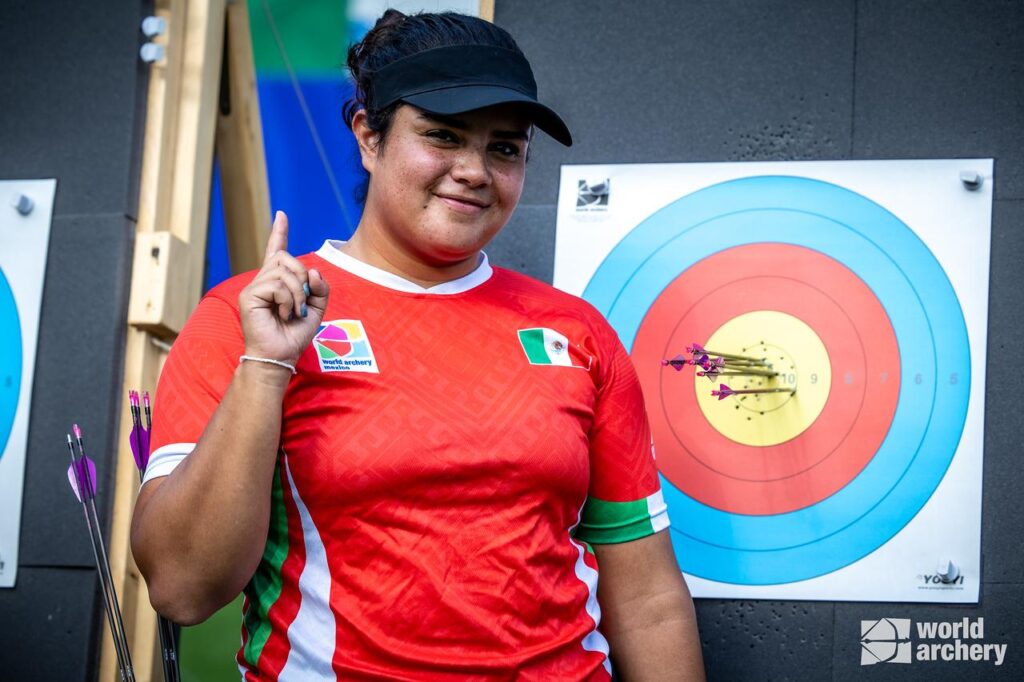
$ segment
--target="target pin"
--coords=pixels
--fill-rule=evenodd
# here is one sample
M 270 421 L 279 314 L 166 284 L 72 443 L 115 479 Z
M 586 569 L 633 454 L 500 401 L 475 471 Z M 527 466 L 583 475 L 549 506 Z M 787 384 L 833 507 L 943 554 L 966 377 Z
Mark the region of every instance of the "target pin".
M 795 394 L 795 389 L 780 388 L 752 389 L 735 390 L 724 384 L 720 384 L 719 390 L 712 390 L 711 394 L 721 400 L 734 395 L 749 394 L 784 393 Z

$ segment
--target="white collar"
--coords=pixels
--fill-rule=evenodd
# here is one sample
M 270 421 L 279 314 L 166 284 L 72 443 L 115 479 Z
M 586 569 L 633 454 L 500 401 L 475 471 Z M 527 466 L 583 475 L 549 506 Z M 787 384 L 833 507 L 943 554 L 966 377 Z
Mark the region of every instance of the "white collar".
M 482 252 L 479 265 L 470 273 L 458 279 L 440 283 L 430 287 L 425 287 L 394 274 L 359 260 L 338 250 L 346 242 L 338 240 L 326 240 L 316 254 L 336 266 L 360 278 L 394 290 L 409 293 L 441 295 L 458 294 L 472 289 L 487 281 L 493 273 L 486 254 Z

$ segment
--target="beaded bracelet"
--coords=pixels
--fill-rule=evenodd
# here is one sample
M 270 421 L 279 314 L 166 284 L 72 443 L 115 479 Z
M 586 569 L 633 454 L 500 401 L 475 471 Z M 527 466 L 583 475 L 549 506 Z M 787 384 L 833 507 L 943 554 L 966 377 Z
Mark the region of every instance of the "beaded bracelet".
M 295 366 L 285 362 L 273 359 L 257 357 L 256 356 L 242 355 L 239 359 L 240 363 L 247 361 L 254 361 L 279 366 L 288 369 L 294 375 L 298 374 L 297 373 Z

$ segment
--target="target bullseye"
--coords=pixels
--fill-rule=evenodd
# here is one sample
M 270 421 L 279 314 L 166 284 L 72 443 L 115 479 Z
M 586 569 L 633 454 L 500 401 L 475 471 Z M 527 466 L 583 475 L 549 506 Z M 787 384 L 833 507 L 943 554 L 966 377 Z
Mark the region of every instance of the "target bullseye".
M 796 393 L 772 393 L 743 396 L 724 404 L 710 394 L 707 381 L 699 377 L 694 378 L 695 397 L 701 412 L 714 429 L 730 440 L 749 446 L 770 446 L 785 442 L 803 433 L 819 416 L 827 400 L 831 385 L 831 365 L 824 344 L 811 327 L 796 317 L 779 311 L 761 310 L 742 314 L 728 321 L 716 330 L 707 341 L 707 347 L 736 349 L 740 352 L 766 358 L 778 374 L 771 378 L 754 376 L 731 379 L 728 384 L 734 389 L 779 388 L 794 388 Z

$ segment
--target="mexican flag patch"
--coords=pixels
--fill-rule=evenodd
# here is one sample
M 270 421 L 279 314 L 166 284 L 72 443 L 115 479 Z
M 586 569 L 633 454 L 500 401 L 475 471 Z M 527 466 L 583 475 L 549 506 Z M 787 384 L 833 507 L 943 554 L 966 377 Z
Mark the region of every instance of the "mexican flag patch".
M 566 336 L 552 329 L 545 328 L 518 329 L 519 341 L 530 364 L 575 367 L 590 370 L 592 357 L 570 343 Z

